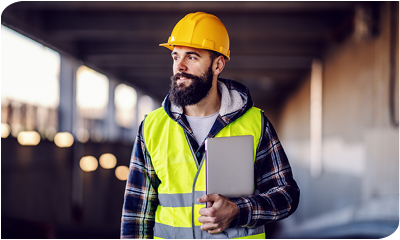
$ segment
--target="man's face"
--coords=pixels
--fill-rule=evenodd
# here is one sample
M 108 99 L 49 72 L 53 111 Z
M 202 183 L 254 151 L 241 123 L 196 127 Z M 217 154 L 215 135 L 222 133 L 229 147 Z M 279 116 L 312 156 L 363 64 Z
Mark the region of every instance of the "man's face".
M 212 64 L 208 51 L 189 47 L 176 46 L 174 50 L 171 54 L 173 59 L 173 70 L 174 76 L 171 77 L 171 86 L 170 99 L 174 104 L 182 107 L 196 104 L 202 100 L 208 93 L 212 86 L 213 77 Z

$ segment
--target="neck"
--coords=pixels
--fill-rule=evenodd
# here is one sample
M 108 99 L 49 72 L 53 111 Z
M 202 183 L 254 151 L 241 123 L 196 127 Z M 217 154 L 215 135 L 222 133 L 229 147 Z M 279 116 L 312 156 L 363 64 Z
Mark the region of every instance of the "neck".
M 213 81 L 213 84 L 209 92 L 206 97 L 205 97 L 198 103 L 194 105 L 184 107 L 184 114 L 188 116 L 199 117 L 203 117 L 208 116 L 213 114 L 219 110 L 221 106 L 221 97 L 218 92 L 217 81 L 216 77 Z

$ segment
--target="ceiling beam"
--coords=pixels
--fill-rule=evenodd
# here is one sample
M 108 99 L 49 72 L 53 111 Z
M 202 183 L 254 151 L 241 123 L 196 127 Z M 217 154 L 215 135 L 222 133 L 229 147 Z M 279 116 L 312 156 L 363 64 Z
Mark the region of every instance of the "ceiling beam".
M 318 12 L 332 10 L 339 10 L 344 11 L 354 6 L 354 2 L 338 1 L 340 2 L 330 1 L 303 2 L 299 1 L 214 1 L 207 2 L 199 1 L 127 1 L 115 1 L 111 2 L 105 1 L 98 2 L 82 1 L 67 2 L 47 1 L 33 1 L 35 2 L 14 3 L 19 9 L 34 9 L 38 10 L 47 9 L 53 9 L 73 11 L 85 10 L 100 11 L 108 10 L 113 11 L 127 11 L 131 12 L 140 11 L 153 12 L 176 11 L 192 11 L 195 9 L 202 9 L 202 11 L 236 12 L 240 11 L 261 12 L 267 13 L 272 12 L 300 12 L 298 11 Z
M 72 13 L 68 11 L 46 10 L 47 11 L 29 12 L 25 15 L 32 17 L 38 17 L 42 18 L 43 27 L 48 31 L 58 30 L 56 31 L 70 30 L 79 31 L 83 30 L 100 31 L 162 31 L 171 31 L 175 25 L 185 14 L 180 15 L 176 15 L 166 12 L 151 16 L 147 12 L 137 13 L 126 12 L 96 11 L 77 11 Z M 345 15 L 343 12 L 307 13 L 272 13 L 268 14 L 258 13 L 249 14 L 245 12 L 241 12 L 236 14 L 228 13 L 216 13 L 227 28 L 229 33 L 241 28 L 244 32 L 260 32 L 260 29 L 266 30 L 273 34 L 284 31 L 288 31 L 297 33 L 304 32 L 324 32 L 332 28 L 338 24 Z

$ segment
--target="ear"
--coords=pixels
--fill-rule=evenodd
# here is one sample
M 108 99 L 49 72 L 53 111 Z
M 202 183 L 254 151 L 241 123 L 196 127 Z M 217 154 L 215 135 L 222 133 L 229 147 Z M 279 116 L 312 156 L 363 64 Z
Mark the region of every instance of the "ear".
M 220 56 L 216 58 L 213 63 L 213 70 L 212 68 L 214 75 L 218 75 L 217 76 L 221 73 L 225 66 L 225 58 L 222 56 Z

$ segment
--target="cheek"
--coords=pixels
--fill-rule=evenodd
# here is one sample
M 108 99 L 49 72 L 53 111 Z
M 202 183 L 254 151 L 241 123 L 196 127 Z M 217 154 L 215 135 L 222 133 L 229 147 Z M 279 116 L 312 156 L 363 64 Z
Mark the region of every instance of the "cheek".
M 177 70 L 177 68 L 176 64 L 173 64 L 172 68 L 174 76 L 178 71 Z

